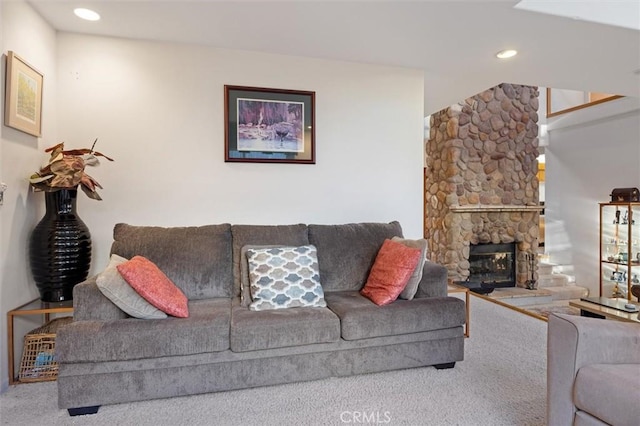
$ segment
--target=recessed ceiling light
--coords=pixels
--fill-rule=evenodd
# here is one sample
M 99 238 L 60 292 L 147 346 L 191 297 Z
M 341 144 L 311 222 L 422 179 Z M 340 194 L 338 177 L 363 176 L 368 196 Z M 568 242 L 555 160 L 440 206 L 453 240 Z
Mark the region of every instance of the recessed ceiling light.
M 80 18 L 85 20 L 92 21 L 96 21 L 100 20 L 100 15 L 96 12 L 92 10 L 84 8 L 78 8 L 74 9 L 74 14 Z
M 505 59 L 510 58 L 516 55 L 517 55 L 518 52 L 516 50 L 508 49 L 507 50 L 503 50 L 497 53 L 496 56 L 497 58 L 501 59 Z

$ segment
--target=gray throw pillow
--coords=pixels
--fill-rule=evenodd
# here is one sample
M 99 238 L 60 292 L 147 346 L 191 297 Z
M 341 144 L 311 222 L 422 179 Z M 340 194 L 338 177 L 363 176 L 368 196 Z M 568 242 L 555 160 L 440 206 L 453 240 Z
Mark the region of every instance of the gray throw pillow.
M 307 226 L 303 224 L 298 224 L 294 225 L 234 225 L 231 227 L 232 241 L 232 251 L 233 255 L 232 264 L 233 279 L 234 283 L 233 291 L 233 295 L 240 295 L 241 277 L 241 269 L 246 257 L 241 255 L 241 248 L 247 245 L 267 245 L 290 246 L 299 246 L 309 244 Z
M 422 250 L 421 251 L 421 257 L 416 267 L 407 284 L 399 297 L 400 299 L 412 300 L 416 293 L 423 274 L 423 269 L 426 258 L 427 240 L 423 239 L 414 240 L 397 237 L 393 237 L 392 241 L 398 242 L 408 247 Z
M 246 307 L 250 305 L 252 301 L 251 299 L 250 288 L 249 271 L 247 255 L 247 250 L 254 249 L 272 248 L 277 247 L 281 247 L 281 245 L 246 245 L 241 248 L 240 263 L 240 288 L 241 306 Z
M 167 315 L 152 305 L 136 292 L 125 280 L 120 274 L 117 269 L 118 265 L 125 263 L 128 260 L 118 255 L 112 254 L 108 265 L 104 271 L 98 275 L 96 282 L 97 286 L 101 293 L 122 310 L 132 317 L 144 319 L 162 319 L 167 318 Z

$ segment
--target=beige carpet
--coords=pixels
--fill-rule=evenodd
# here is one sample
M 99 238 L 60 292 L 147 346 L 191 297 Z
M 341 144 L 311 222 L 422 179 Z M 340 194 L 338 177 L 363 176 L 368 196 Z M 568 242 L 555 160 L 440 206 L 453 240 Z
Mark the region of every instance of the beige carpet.
M 457 363 L 454 369 L 440 370 L 429 367 L 259 388 L 159 400 L 103 406 L 97 414 L 70 418 L 66 411 L 57 408 L 56 382 L 15 385 L 0 396 L 0 416 L 2 425 L 56 426 L 79 425 L 157 426 L 161 425 L 271 425 L 275 426 L 369 424 L 401 425 L 518 426 L 542 426 L 545 422 L 546 398 L 546 338 L 547 324 L 543 321 L 476 297 L 470 297 L 471 337 L 465 340 L 465 360 Z

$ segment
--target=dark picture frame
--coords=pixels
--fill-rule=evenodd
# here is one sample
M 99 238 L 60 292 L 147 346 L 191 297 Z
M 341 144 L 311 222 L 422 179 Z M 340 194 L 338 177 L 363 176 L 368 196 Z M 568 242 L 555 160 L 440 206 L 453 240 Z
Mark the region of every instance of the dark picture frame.
M 292 90 L 225 85 L 224 108 L 225 130 L 225 162 L 277 163 L 315 164 L 315 92 Z

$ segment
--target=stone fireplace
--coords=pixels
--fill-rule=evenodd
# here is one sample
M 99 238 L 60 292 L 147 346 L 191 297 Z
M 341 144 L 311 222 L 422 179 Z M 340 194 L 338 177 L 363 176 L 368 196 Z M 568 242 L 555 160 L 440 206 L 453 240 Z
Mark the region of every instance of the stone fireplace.
M 532 267 L 526 259 L 537 256 L 540 212 L 537 175 L 538 139 L 538 87 L 503 83 L 432 115 L 430 119 L 430 134 L 426 146 L 425 193 L 425 238 L 429 239 L 429 258 L 447 267 L 449 276 L 454 281 L 466 281 L 470 275 L 470 244 L 516 243 L 516 286 L 525 288 L 528 279 L 537 280 L 537 262 Z

